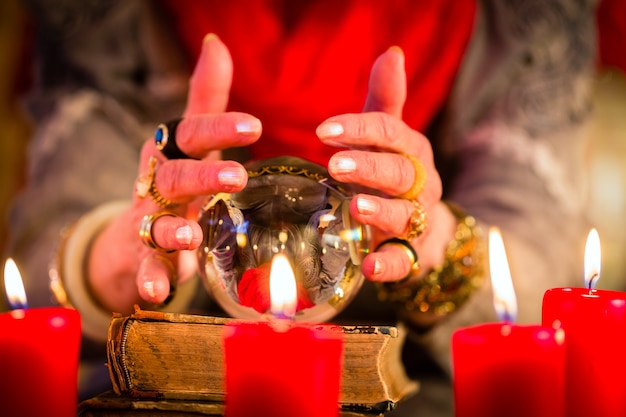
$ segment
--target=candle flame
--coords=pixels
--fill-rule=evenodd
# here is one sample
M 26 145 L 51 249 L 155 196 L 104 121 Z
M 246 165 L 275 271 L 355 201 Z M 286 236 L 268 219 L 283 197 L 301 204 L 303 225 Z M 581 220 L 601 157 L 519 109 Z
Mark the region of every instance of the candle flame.
M 276 317 L 287 318 L 294 318 L 297 305 L 297 292 L 295 276 L 289 261 L 286 256 L 279 254 L 273 258 L 269 277 L 270 288 L 271 314 Z
M 26 308 L 27 304 L 27 299 L 20 272 L 16 264 L 12 258 L 8 258 L 5 263 L 4 274 L 4 281 L 6 294 L 10 305 L 13 309 Z
M 489 230 L 489 254 L 491 281 L 493 289 L 493 301 L 497 316 L 500 320 L 508 322 L 514 322 L 517 314 L 517 305 L 515 293 L 502 237 L 499 229 L 492 226 Z
M 585 287 L 591 290 L 595 288 L 597 282 L 600 277 L 601 265 L 601 251 L 599 235 L 596 229 L 592 228 L 588 235 L 585 248 L 584 259 L 584 277 Z

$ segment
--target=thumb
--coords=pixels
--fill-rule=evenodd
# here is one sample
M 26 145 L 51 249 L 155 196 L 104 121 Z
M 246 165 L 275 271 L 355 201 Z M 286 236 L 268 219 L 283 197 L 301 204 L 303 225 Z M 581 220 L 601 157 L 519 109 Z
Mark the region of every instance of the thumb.
M 215 34 L 211 33 L 205 36 L 199 58 L 190 80 L 189 92 L 184 116 L 202 113 L 217 113 L 225 111 L 228 101 L 232 81 L 233 67 L 231 55 L 222 41 Z
M 405 103 L 407 93 L 406 78 L 406 72 L 404 67 L 405 59 L 404 54 L 401 48 L 396 46 L 392 46 L 388 50 L 378 57 L 373 66 L 370 75 L 367 97 L 363 109 L 364 112 L 375 111 L 379 111 L 387 113 L 400 118 L 402 117 L 402 110 Z

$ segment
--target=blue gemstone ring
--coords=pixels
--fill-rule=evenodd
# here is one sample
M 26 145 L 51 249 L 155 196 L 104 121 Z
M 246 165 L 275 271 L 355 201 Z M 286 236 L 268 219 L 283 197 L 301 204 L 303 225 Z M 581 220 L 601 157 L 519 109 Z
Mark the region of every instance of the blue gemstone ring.
M 183 119 L 179 118 L 174 120 L 164 123 L 158 125 L 154 138 L 157 149 L 168 159 L 195 159 L 186 154 L 177 146 L 175 133 L 178 125 Z

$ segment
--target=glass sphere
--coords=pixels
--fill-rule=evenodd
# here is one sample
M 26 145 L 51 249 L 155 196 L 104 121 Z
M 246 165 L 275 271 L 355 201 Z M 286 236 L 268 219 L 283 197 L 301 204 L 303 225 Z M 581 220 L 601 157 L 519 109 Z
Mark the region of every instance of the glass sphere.
M 316 322 L 328 321 L 349 304 L 364 282 L 359 265 L 369 248 L 369 229 L 351 218 L 349 206 L 352 195 L 349 185 L 335 182 L 323 167 L 299 158 L 285 156 L 257 161 L 246 166 L 249 176 L 247 187 L 238 193 L 214 195 L 202 208 L 199 221 L 204 233 L 204 239 L 198 253 L 200 275 L 207 290 L 226 312 L 234 318 L 257 319 L 270 313 L 269 277 L 273 259 L 280 253 L 288 259 L 295 278 L 297 295 L 294 320 Z

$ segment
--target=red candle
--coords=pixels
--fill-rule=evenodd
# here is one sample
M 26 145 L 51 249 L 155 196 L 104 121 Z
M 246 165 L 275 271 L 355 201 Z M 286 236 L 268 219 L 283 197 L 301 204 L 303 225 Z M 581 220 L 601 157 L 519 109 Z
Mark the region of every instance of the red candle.
M 278 254 L 273 261 L 270 277 L 270 287 L 272 302 L 272 314 L 280 318 L 262 322 L 244 322 L 232 323 L 226 326 L 224 336 L 226 400 L 226 416 L 231 417 L 294 417 L 314 417 L 339 416 L 338 406 L 343 348 L 343 334 L 339 328 L 330 326 L 301 324 L 283 319 L 293 315 L 296 298 L 293 274 L 287 259 Z M 280 278 L 294 283 L 283 286 L 275 284 Z M 282 289 L 287 289 L 290 295 L 276 295 Z M 287 266 L 287 271 L 279 268 L 280 263 Z
M 552 417 L 564 416 L 563 390 L 565 354 L 562 335 L 553 329 L 537 326 L 522 326 L 503 323 L 492 323 L 461 329 L 453 334 L 454 387 L 455 417 L 517 417 L 539 416 Z
M 494 291 L 494 304 L 499 317 L 506 321 L 499 323 L 489 323 L 457 330 L 452 337 L 453 382 L 456 417 L 518 417 L 564 417 L 564 382 L 565 352 L 563 331 L 537 325 L 521 326 L 510 323 L 515 317 L 516 303 L 503 244 L 499 232 L 494 228 L 490 232 L 490 257 L 491 275 Z
M 566 369 L 566 409 L 568 417 L 588 416 L 601 417 L 626 417 L 626 348 L 626 293 L 606 290 L 597 290 L 593 288 L 600 274 L 601 259 L 599 238 L 596 231 L 592 230 L 589 235 L 585 252 L 585 288 L 557 288 L 548 290 L 544 295 L 543 306 L 543 322 L 547 325 L 559 324 L 565 332 L 567 340 Z
M 0 408 L 2 416 L 38 417 L 42 416 L 61 417 L 76 416 L 77 394 L 77 370 L 79 358 L 80 336 L 80 317 L 76 310 L 64 308 L 44 308 L 30 309 L 22 308 L 0 315 Z M 18 269 L 10 259 L 5 266 L 5 284 L 12 306 L 16 301 L 14 297 L 18 297 L 17 302 L 25 305 L 25 296 Z

